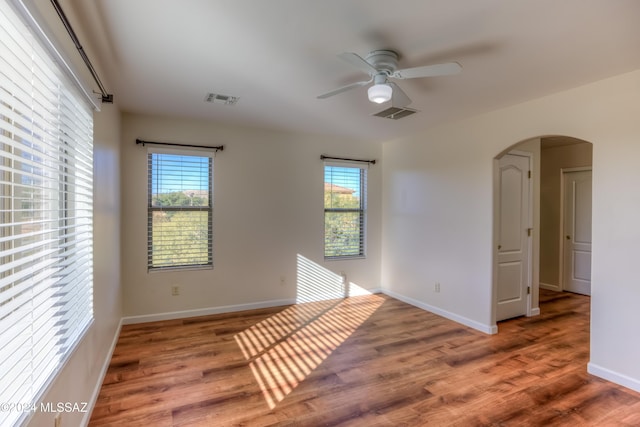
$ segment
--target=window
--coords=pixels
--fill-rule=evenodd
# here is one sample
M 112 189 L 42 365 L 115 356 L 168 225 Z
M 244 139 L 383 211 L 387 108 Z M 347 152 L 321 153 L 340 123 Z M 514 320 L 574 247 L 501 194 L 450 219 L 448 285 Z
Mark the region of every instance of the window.
M 325 259 L 337 259 L 351 257 L 365 257 L 366 188 L 367 170 L 361 167 L 357 167 L 325 164 L 324 173 L 324 191 Z
M 0 341 L 2 345 L 0 349 L 0 403 L 36 403 L 80 341 L 93 320 L 93 218 L 93 118 L 91 108 L 67 77 L 51 59 L 19 17 L 5 2 L 0 2 L 0 160 Z M 0 411 L 0 426 L 23 423 L 30 412 L 14 409 Z
M 212 184 L 213 158 L 206 154 L 197 155 L 163 152 L 148 152 L 148 268 L 155 269 L 194 267 L 212 267 Z

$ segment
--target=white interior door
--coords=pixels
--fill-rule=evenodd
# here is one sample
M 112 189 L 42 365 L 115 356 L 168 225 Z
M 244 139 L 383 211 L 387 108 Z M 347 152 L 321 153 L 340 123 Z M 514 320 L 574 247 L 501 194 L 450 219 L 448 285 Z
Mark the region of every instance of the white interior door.
M 592 200 L 592 170 L 584 170 L 580 171 L 563 171 L 563 229 L 564 233 L 563 256 L 563 290 L 587 295 L 591 295 L 591 222 Z
M 498 225 L 499 231 L 497 253 L 497 298 L 496 321 L 502 320 L 527 314 L 528 300 L 527 290 L 530 284 L 530 236 L 530 186 L 529 181 L 530 157 L 512 154 L 508 154 L 499 159 L 499 182 Z

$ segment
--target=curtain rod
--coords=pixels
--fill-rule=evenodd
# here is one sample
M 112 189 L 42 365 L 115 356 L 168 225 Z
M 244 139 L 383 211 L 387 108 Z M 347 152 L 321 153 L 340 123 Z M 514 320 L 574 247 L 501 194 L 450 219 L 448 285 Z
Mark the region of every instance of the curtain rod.
M 106 90 L 82 46 L 77 36 L 59 3 L 58 0 L 51 0 L 52 4 L 74 44 L 100 90 L 102 103 L 113 103 L 113 94 L 109 94 Z
M 136 139 L 136 144 L 141 144 L 145 147 L 145 144 L 158 145 L 170 146 L 183 147 L 195 148 L 210 149 L 217 151 L 221 151 L 224 149 L 224 145 L 216 146 L 207 146 L 203 145 L 185 144 L 172 143 L 160 142 L 147 141 Z
M 376 160 L 369 160 L 353 159 L 347 158 L 333 157 L 322 155 L 320 156 L 321 160 L 329 159 L 330 160 L 338 160 L 345 161 L 358 162 L 372 164 L 376 164 Z

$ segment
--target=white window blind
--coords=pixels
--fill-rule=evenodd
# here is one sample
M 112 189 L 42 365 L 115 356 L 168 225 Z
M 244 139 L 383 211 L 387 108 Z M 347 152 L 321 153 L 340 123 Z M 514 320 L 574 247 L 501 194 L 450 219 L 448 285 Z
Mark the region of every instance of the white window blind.
M 330 259 L 365 256 L 366 195 L 367 169 L 357 166 L 349 166 L 325 164 L 324 171 L 324 188 L 325 258 Z
M 148 269 L 209 267 L 213 267 L 212 246 L 212 218 L 213 200 L 212 196 L 213 158 L 207 154 L 198 155 L 155 152 L 148 153 Z
M 93 133 L 92 111 L 23 23 L 6 2 L 0 3 L 0 316 L 0 403 L 36 403 L 85 333 L 93 318 L 92 218 L 93 188 Z M 29 414 L 14 410 L 0 412 L 0 426 L 21 423 Z

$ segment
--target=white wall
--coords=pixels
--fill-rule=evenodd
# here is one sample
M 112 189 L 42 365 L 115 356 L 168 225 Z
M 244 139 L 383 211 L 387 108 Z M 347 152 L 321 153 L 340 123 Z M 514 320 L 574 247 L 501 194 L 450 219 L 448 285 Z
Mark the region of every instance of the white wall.
M 637 278 L 637 243 L 640 239 L 640 224 L 637 219 L 640 208 L 640 169 L 636 166 L 640 151 L 640 70 L 465 120 L 442 125 L 416 136 L 386 143 L 383 147 L 383 288 L 395 294 L 464 319 L 484 330 L 492 328 L 492 217 L 492 159 L 511 145 L 526 139 L 548 135 L 566 135 L 593 142 L 593 165 L 594 169 L 591 358 L 589 371 L 640 391 L 640 340 L 635 339 L 640 321 L 640 284 Z M 441 293 L 435 293 L 432 288 L 435 281 L 441 282 Z
M 321 154 L 344 157 L 381 160 L 381 144 L 226 126 L 203 121 L 124 114 L 123 119 L 122 158 L 123 172 L 123 219 L 122 230 L 124 297 L 125 315 L 131 317 L 126 321 L 142 321 L 181 315 L 189 315 L 233 309 L 294 302 L 298 293 L 297 284 L 299 255 L 311 261 L 319 275 L 325 268 L 335 273 L 345 272 L 349 280 L 364 288 L 380 288 L 381 166 L 376 164 L 369 169 L 368 202 L 368 255 L 366 259 L 325 262 L 323 256 L 323 163 L 320 159 Z M 214 269 L 210 270 L 147 272 L 147 206 L 146 148 L 135 144 L 136 138 L 149 141 L 172 142 L 187 144 L 225 145 L 214 160 Z M 180 296 L 171 296 L 171 285 L 180 285 Z

